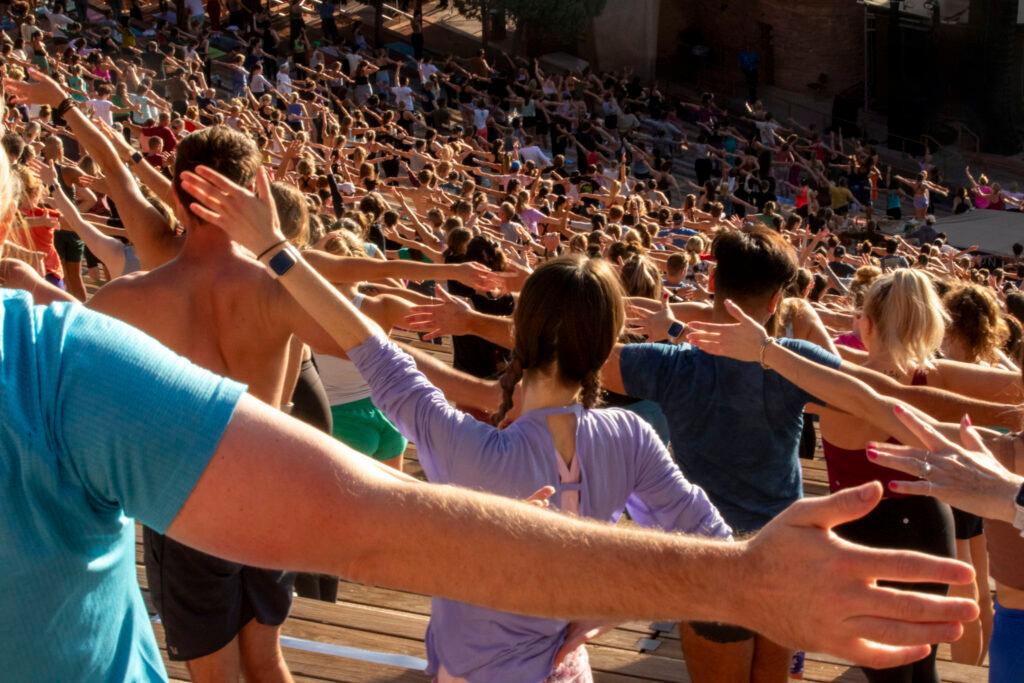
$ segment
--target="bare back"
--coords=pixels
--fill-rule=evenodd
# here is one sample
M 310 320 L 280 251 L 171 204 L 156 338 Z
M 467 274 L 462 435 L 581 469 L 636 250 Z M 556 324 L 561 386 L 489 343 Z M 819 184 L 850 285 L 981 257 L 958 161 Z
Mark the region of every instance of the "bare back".
M 196 257 L 196 250 L 185 249 L 176 258 L 153 271 L 119 278 L 101 289 L 89 303 L 89 307 L 125 321 L 152 336 L 174 351 L 205 368 L 249 385 L 250 393 L 274 406 L 281 404 L 291 330 L 275 318 L 273 303 L 281 298 L 280 285 L 269 276 L 263 266 L 234 248 Z

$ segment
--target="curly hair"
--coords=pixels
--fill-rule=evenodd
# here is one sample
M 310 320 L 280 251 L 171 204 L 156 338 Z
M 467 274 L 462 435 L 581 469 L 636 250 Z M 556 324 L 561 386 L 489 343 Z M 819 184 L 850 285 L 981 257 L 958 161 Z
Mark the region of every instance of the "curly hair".
M 951 319 L 946 333 L 955 338 L 962 346 L 966 355 L 963 359 L 967 362 L 994 362 L 997 358 L 997 351 L 1002 348 L 1009 336 L 1010 332 L 1006 322 L 1001 314 L 995 298 L 988 288 L 973 284 L 966 284 L 950 291 L 943 297 L 943 303 Z

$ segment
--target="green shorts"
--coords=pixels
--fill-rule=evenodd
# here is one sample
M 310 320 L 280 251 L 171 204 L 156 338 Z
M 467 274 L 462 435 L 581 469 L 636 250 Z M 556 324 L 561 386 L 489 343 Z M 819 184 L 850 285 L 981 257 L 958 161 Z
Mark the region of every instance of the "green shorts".
M 77 263 L 83 260 L 85 248 L 85 244 L 75 232 L 64 230 L 56 230 L 54 236 L 54 247 L 61 261 L 65 263 Z
M 403 454 L 408 442 L 388 419 L 372 402 L 369 397 L 354 402 L 331 407 L 333 423 L 332 433 L 335 438 L 357 451 L 380 461 L 390 460 Z

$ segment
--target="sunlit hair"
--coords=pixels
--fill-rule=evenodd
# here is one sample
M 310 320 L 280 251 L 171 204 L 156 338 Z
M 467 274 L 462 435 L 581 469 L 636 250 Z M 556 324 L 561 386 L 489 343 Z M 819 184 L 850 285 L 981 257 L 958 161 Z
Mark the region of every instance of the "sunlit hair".
M 20 182 L 12 171 L 5 149 L 0 148 L 0 257 L 5 256 L 5 245 L 11 228 L 17 213 L 17 203 L 21 193 Z
M 962 360 L 969 362 L 995 362 L 998 358 L 997 352 L 1007 340 L 1010 331 L 1000 312 L 996 299 L 988 288 L 972 284 L 968 284 L 952 290 L 943 297 L 943 302 L 950 319 L 947 334 L 959 341 L 966 355 Z
M 927 367 L 942 343 L 948 318 L 936 293 L 931 279 L 924 273 L 911 269 L 899 269 L 876 280 L 865 296 L 863 313 L 873 325 L 875 330 L 872 352 L 887 353 L 902 373 L 917 367 Z
M 309 240 L 309 211 L 304 194 L 292 185 L 275 181 L 271 186 L 271 192 L 274 199 L 282 233 L 294 246 L 300 249 L 305 248 Z
M 365 256 L 365 252 L 363 243 L 355 234 L 348 230 L 342 229 L 327 233 L 317 244 L 317 248 L 337 256 L 350 257 L 361 257 Z
M 627 259 L 621 268 L 621 277 L 623 286 L 627 296 L 632 296 L 658 300 L 662 293 L 662 282 L 659 270 L 647 257 L 640 255 L 633 255 Z
M 865 295 L 870 287 L 882 274 L 881 269 L 875 266 L 861 266 L 855 273 L 849 288 L 854 304 L 855 309 L 860 310 L 863 306 Z

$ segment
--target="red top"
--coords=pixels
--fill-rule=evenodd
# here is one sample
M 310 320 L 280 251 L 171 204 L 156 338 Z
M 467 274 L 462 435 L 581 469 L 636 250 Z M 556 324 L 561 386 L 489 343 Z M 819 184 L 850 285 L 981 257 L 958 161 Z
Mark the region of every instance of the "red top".
M 906 474 L 875 464 L 867 459 L 866 449 L 849 450 L 835 446 L 822 438 L 822 445 L 827 467 L 828 481 L 830 492 L 834 493 L 841 490 L 858 486 L 873 481 L 878 481 L 883 485 L 885 498 L 907 497 L 893 492 L 889 489 L 889 482 L 894 480 L 905 481 L 913 478 Z M 925 371 L 918 369 L 912 379 L 912 386 L 927 386 L 927 375 Z M 886 443 L 899 444 L 895 439 L 889 438 Z
M 52 219 L 52 225 L 31 226 L 29 231 L 31 236 L 34 250 L 44 254 L 44 264 L 47 274 L 51 274 L 63 280 L 63 271 L 61 262 L 54 246 L 54 234 L 59 225 L 60 213 L 52 209 L 37 208 L 21 212 L 27 218 L 35 218 L 46 217 Z
M 163 143 L 163 151 L 169 153 L 175 150 L 177 143 L 177 139 L 173 132 L 169 127 L 156 125 L 158 126 L 146 127 L 142 128 L 142 135 L 145 137 L 158 137 L 162 139 Z

